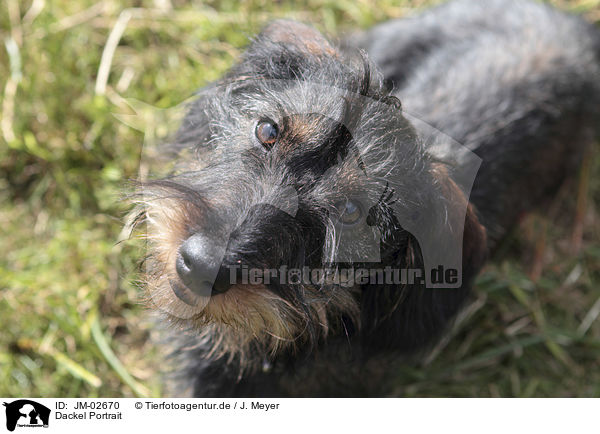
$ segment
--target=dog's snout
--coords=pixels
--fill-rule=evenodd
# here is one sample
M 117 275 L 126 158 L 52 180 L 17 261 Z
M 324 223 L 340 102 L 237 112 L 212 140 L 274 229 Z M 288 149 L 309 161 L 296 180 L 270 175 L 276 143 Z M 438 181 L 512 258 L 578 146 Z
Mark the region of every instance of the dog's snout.
M 210 295 L 210 293 L 222 293 L 228 290 L 231 285 L 228 270 L 221 266 L 222 257 L 222 253 L 218 246 L 207 237 L 199 234 L 195 234 L 189 238 L 180 246 L 176 261 L 176 269 L 180 278 L 185 285 L 197 295 Z

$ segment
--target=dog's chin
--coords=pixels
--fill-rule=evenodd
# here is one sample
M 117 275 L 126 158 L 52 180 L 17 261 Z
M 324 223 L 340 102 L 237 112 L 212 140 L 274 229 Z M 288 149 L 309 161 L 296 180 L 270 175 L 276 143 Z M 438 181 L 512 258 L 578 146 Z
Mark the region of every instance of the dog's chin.
M 284 351 L 308 350 L 327 337 L 333 329 L 339 327 L 342 316 L 357 320 L 359 307 L 348 288 L 324 294 L 316 287 L 304 287 L 304 298 L 298 305 L 278 295 L 263 285 L 238 284 L 231 287 L 224 293 L 202 296 L 188 288 L 175 276 L 160 275 L 158 279 L 147 281 L 149 307 L 159 311 L 172 327 L 187 334 L 197 335 L 197 341 L 209 347 L 208 357 L 236 357 L 250 366 L 261 362 L 256 360 L 250 361 L 257 353 L 272 357 Z
M 265 285 L 235 285 L 223 294 L 213 295 L 206 307 L 204 319 L 221 326 L 221 331 L 226 329 L 242 338 L 251 339 L 265 342 L 269 341 L 268 346 L 279 348 L 287 343 L 293 343 L 300 339 L 307 320 L 296 307 L 289 302 L 274 294 Z
M 199 342 L 203 342 L 210 347 L 208 357 L 238 357 L 246 363 L 254 363 L 247 360 L 253 354 L 268 354 L 273 356 L 285 348 L 295 347 L 305 341 L 304 333 L 307 328 L 307 321 L 311 321 L 289 302 L 276 295 L 263 285 L 234 285 L 225 292 L 207 297 L 195 297 L 195 306 L 191 306 L 181 299 L 189 300 L 190 294 L 176 284 L 171 292 L 171 305 L 180 308 L 175 312 L 166 312 L 171 324 L 199 336 Z

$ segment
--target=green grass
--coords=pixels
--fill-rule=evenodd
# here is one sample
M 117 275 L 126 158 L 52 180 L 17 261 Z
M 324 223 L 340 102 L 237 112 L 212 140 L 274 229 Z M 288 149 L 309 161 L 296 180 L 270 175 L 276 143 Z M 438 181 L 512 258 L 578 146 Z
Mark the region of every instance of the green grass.
M 306 3 L 253 1 L 237 5 L 234 1 L 185 2 L 178 0 L 148 1 L 36 1 L 4 0 L 0 6 L 0 286 L 0 396 L 157 396 L 162 393 L 158 376 L 160 353 L 151 343 L 152 326 L 139 300 L 140 289 L 134 284 L 143 247 L 134 242 L 117 243 L 128 204 L 120 199 L 124 181 L 137 176 L 142 135 L 117 120 L 112 113 L 127 113 L 126 97 L 164 108 L 178 104 L 195 89 L 220 76 L 229 67 L 249 37 L 271 18 L 285 16 L 315 23 L 322 30 L 334 34 L 405 14 L 432 1 L 311 0 Z M 583 248 L 573 254 L 570 240 L 575 212 L 573 200 L 561 200 L 551 221 L 530 217 L 504 247 L 499 258 L 485 269 L 478 281 L 474 302 L 462 315 L 450 339 L 444 341 L 422 367 L 407 366 L 398 372 L 397 394 L 409 396 L 600 396 L 600 322 L 595 320 L 600 310 L 600 160 L 596 155 L 592 163 L 588 201 L 584 212 Z M 126 5 L 131 16 L 110 62 L 106 86 L 98 78 L 102 55 L 110 33 Z M 561 6 L 587 14 L 591 20 L 600 20 L 600 0 L 560 1 Z M 530 278 L 535 263 L 543 264 L 541 278 Z M 546 245 L 539 249 L 542 232 L 547 234 Z M 541 262 L 533 260 L 536 250 L 541 252 Z

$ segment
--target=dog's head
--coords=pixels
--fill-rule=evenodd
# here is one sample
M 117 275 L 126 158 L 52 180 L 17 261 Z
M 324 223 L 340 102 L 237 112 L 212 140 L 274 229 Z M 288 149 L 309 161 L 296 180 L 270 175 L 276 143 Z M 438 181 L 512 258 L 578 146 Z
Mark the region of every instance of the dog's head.
M 464 193 L 450 177 L 448 168 L 428 153 L 419 134 L 403 114 L 401 106 L 363 53 L 342 53 L 314 29 L 295 22 L 277 21 L 266 28 L 252 43 L 238 64 L 221 80 L 203 89 L 189 108 L 172 148 L 178 165 L 170 177 L 141 184 L 139 220 L 148 222 L 149 251 L 147 285 L 152 302 L 174 320 L 211 333 L 214 355 L 251 350 L 270 355 L 284 348 L 309 348 L 331 334 L 361 334 L 374 345 L 411 347 L 437 331 L 464 297 L 464 288 L 479 267 L 485 250 L 485 234 Z M 441 285 L 455 289 L 432 289 L 431 271 L 442 261 L 445 268 L 457 268 L 457 279 Z M 371 336 L 381 331 L 386 328 L 385 339 Z

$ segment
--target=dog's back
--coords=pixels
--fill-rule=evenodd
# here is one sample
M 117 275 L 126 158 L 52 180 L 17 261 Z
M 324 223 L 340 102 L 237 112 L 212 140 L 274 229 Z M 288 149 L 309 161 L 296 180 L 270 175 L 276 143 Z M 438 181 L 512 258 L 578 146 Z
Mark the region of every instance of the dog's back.
M 471 196 L 492 239 L 500 237 L 515 221 L 519 215 L 552 195 L 565 177 L 580 161 L 584 146 L 597 136 L 600 123 L 600 32 L 588 22 L 545 5 L 522 0 L 459 0 L 441 6 L 416 17 L 386 22 L 358 38 L 357 43 L 368 51 L 370 57 L 393 84 L 406 112 L 426 122 L 470 149 L 483 159 Z

